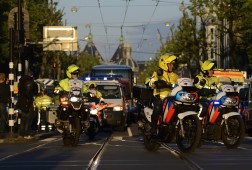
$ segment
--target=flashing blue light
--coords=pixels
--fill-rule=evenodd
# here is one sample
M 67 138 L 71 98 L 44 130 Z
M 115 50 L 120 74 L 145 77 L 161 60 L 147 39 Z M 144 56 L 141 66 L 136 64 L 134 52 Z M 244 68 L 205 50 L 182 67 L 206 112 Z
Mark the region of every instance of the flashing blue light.
M 108 78 L 106 77 L 104 77 L 103 80 L 108 80 Z
M 219 105 L 221 103 L 219 101 L 215 101 L 214 104 L 215 105 Z
M 86 82 L 87 81 L 90 81 L 92 79 L 89 77 L 85 77 Z

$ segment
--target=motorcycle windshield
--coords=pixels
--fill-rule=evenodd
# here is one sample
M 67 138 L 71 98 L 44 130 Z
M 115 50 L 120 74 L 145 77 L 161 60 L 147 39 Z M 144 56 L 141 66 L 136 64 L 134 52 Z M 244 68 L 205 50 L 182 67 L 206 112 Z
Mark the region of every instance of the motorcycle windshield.
M 72 89 L 71 92 L 72 95 L 77 96 L 81 96 L 82 92 L 81 94 L 81 89 Z

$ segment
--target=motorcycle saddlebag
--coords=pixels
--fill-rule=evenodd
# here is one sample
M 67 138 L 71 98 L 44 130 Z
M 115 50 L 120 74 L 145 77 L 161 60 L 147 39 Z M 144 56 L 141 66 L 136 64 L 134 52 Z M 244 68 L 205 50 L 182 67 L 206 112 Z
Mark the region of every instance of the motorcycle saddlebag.
M 153 89 L 148 87 L 142 86 L 134 86 L 133 89 L 133 97 L 137 99 L 146 100 L 151 100 L 153 96 Z

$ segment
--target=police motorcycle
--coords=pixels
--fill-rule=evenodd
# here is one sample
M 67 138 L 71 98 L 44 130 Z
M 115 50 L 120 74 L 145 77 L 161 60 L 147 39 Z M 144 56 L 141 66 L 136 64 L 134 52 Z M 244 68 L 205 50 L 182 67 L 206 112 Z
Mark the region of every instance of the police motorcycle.
M 85 98 L 85 100 L 84 105 L 89 107 L 90 114 L 89 121 L 90 125 L 88 129 L 87 129 L 85 133 L 89 136 L 89 139 L 94 139 L 97 133 L 102 130 L 103 124 L 102 125 L 103 118 L 102 120 L 103 115 L 103 111 L 106 107 L 106 105 L 104 102 L 100 102 L 100 101 L 97 97 L 94 90 L 94 92 L 91 91 L 91 92 L 86 93 Z
M 59 106 L 57 111 L 56 128 L 58 132 L 62 134 L 63 139 L 63 143 L 66 147 L 70 145 L 75 146 L 78 144 L 80 136 L 83 133 L 88 129 L 90 124 L 89 121 L 89 115 L 90 113 L 89 106 L 84 105 L 82 86 L 83 82 L 81 80 L 75 79 L 70 79 L 69 82 L 70 91 L 69 92 L 63 91 L 60 92 L 59 100 L 60 100 Z
M 228 148 L 237 148 L 242 142 L 244 137 L 245 131 L 244 121 L 243 123 L 242 117 L 238 111 L 239 97 L 238 93 L 234 90 L 234 86 L 229 84 L 225 84 L 221 86 L 221 90 L 204 88 L 198 91 L 199 95 L 203 97 L 200 100 L 200 109 L 198 115 L 201 121 L 202 125 L 202 139 L 199 145 L 199 148 L 205 141 L 209 141 L 218 142 L 223 141 L 224 145 Z M 209 100 L 209 95 L 211 95 Z
M 146 148 L 150 151 L 154 151 L 158 150 L 162 143 L 170 143 L 175 138 L 176 143 L 179 149 L 183 152 L 193 152 L 197 147 L 200 141 L 201 137 L 201 124 L 199 119 L 198 119 L 196 110 L 198 110 L 198 94 L 196 93 L 196 89 L 192 84 L 192 80 L 188 78 L 182 78 L 178 80 L 178 85 L 174 85 L 170 95 L 164 98 L 163 103 L 163 116 L 159 119 L 158 123 L 157 136 L 149 133 L 151 122 L 151 117 L 153 110 L 149 100 L 148 102 L 141 100 L 141 97 L 136 100 L 138 100 L 137 104 L 141 111 L 140 110 L 138 121 L 138 125 L 139 129 L 143 132 L 144 138 L 144 143 Z M 140 89 L 138 91 L 145 91 L 147 90 Z

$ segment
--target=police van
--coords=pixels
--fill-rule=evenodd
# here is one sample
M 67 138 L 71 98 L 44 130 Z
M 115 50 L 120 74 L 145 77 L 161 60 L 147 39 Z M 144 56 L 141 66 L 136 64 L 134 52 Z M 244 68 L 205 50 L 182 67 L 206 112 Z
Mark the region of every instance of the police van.
M 101 92 L 105 103 L 107 103 L 107 107 L 104 109 L 103 116 L 103 126 L 107 126 L 119 131 L 123 131 L 125 130 L 127 126 L 128 106 L 127 99 L 126 101 L 125 94 L 125 89 L 124 84 L 120 83 L 121 82 L 115 79 L 110 79 L 105 77 L 103 78 L 94 77 L 90 78 L 91 77 L 86 77 L 84 81 L 84 85 L 85 83 L 87 86 L 90 81 L 95 82 L 97 86 L 97 90 Z

